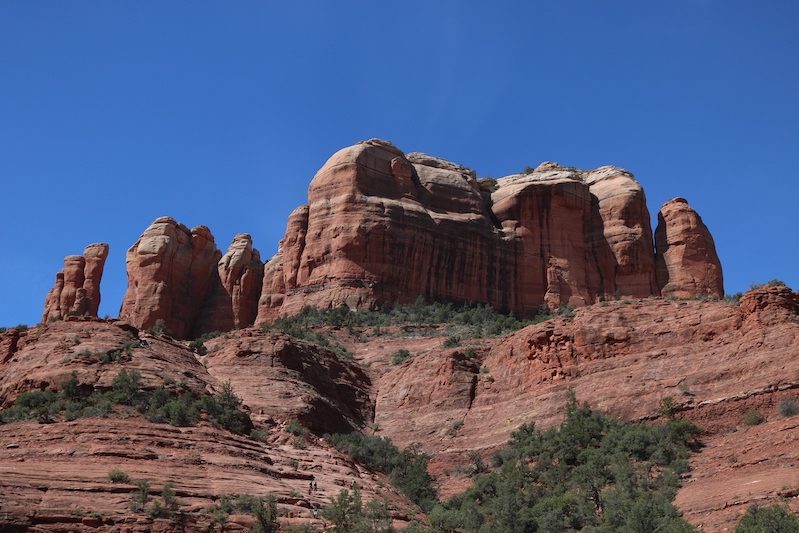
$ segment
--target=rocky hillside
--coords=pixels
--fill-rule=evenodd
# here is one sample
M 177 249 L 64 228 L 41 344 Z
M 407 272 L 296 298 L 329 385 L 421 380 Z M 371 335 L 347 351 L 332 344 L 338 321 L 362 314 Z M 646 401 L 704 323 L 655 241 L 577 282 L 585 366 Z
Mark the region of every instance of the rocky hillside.
M 139 330 L 123 322 L 71 318 L 28 330 L 13 329 L 0 335 L 0 399 L 4 424 L 0 428 L 0 530 L 69 531 L 159 531 L 206 530 L 223 522 L 209 511 L 226 495 L 275 496 L 285 525 L 296 522 L 322 526 L 313 513 L 343 489 L 357 484 L 366 500 L 386 500 L 397 524 L 405 523 L 420 510 L 395 490 L 383 474 L 367 471 L 319 437 L 326 432 L 351 431 L 373 419 L 369 378 L 358 365 L 341 360 L 331 351 L 282 335 L 246 330 L 212 344 L 206 356 L 199 356 L 183 344 Z M 181 406 L 173 402 L 154 414 L 153 397 L 200 398 L 218 395 L 226 382 L 244 401 L 245 426 L 229 429 L 204 409 L 197 420 L 179 420 Z M 137 376 L 135 389 L 147 400 L 141 414 L 116 397 L 121 372 Z M 180 506 L 179 517 L 160 518 L 151 511 L 170 482 Z M 254 522 L 253 515 L 235 512 L 225 517 L 226 531 L 246 531 Z M 64 390 L 71 377 L 79 400 L 59 397 L 43 398 L 41 391 Z M 148 482 L 151 496 L 137 513 L 134 505 L 140 480 Z M 16 413 L 24 404 L 38 413 L 31 422 Z M 83 410 L 71 410 L 67 401 Z
M 324 525 L 312 512 L 355 481 L 367 499 L 387 499 L 396 526 L 425 518 L 420 509 L 397 492 L 383 474 L 371 471 L 334 449 L 321 435 L 356 429 L 388 437 L 400 447 L 413 446 L 430 455 L 430 469 L 441 499 L 469 488 L 475 451 L 490 465 L 490 454 L 502 448 L 513 430 L 528 421 L 544 428 L 560 422 L 568 390 L 597 408 L 627 420 L 654 420 L 662 416 L 665 397 L 676 416 L 693 421 L 702 429 L 702 447 L 695 452 L 675 503 L 689 521 L 708 531 L 725 531 L 752 503 L 779 501 L 796 508 L 798 418 L 780 415 L 780 407 L 799 396 L 799 295 L 777 284 L 748 292 L 739 302 L 650 298 L 600 302 L 496 338 L 468 321 L 430 323 L 426 319 L 364 323 L 355 313 L 341 311 L 337 320 L 313 320 L 297 330 L 316 344 L 290 337 L 278 330 L 294 331 L 289 321 L 268 330 L 244 329 L 192 344 L 140 330 L 126 323 L 72 317 L 24 331 L 8 330 L 0 339 L 0 398 L 7 414 L 26 391 L 56 390 L 73 375 L 82 394 L 113 391 L 121 369 L 138 373 L 142 392 L 165 389 L 167 394 L 218 395 L 227 381 L 241 398 L 255 433 L 229 431 L 203 410 L 195 425 L 175 427 L 121 405 L 72 417 L 54 410 L 43 418 L 0 425 L 2 506 L 5 527 L 33 526 L 39 530 L 87 529 L 172 530 L 176 523 L 130 510 L 137 489 L 133 482 L 111 483 L 109 472 L 120 469 L 133 480 L 147 479 L 156 500 L 165 482 L 171 482 L 192 530 L 214 524 L 210 510 L 223 494 L 276 495 L 282 523 Z M 249 514 L 230 514 L 227 530 L 247 529 L 254 519 Z M 316 479 L 319 489 L 308 495 L 308 482 Z

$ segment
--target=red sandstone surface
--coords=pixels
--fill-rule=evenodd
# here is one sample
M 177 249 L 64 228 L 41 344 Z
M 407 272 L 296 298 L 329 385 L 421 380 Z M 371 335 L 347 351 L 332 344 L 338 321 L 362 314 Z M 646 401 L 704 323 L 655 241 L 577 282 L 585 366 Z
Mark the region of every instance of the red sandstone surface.
M 149 478 L 155 490 L 170 479 L 198 525 L 208 518 L 201 512 L 222 492 L 276 493 L 284 523 L 314 522 L 308 506 L 324 503 L 355 478 L 365 487 L 365 497 L 388 497 L 398 524 L 413 515 L 414 506 L 397 495 L 382 476 L 367 472 L 312 435 L 304 451 L 292 447 L 292 437 L 281 429 L 295 418 L 317 433 L 367 426 L 401 446 L 416 445 L 431 455 L 431 470 L 443 498 L 469 487 L 467 452 L 475 450 L 488 457 L 520 423 L 534 421 L 542 428 L 559 422 L 568 388 L 596 407 L 626 419 L 656 419 L 661 398 L 672 396 L 685 416 L 702 427 L 704 447 L 691 457 L 691 469 L 675 502 L 689 520 L 707 532 L 729 529 L 751 502 L 785 501 L 795 508 L 798 421 L 777 414 L 779 401 L 799 396 L 799 296 L 786 287 L 768 286 L 747 293 L 739 303 L 651 298 L 612 301 L 579 308 L 572 317 L 558 317 L 501 338 L 463 339 L 459 347 L 445 348 L 442 343 L 461 326 L 406 325 L 383 328 L 322 328 L 354 352 L 355 364 L 340 360 L 329 350 L 281 335 L 246 328 L 207 341 L 208 356 L 195 355 L 183 343 L 139 331 L 126 323 L 73 318 L 24 331 L 13 329 L 0 336 L 0 396 L 6 406 L 22 391 L 52 387 L 75 371 L 83 386 L 103 389 L 122 367 L 140 371 L 145 388 L 183 381 L 183 386 L 211 393 L 228 380 L 266 436 L 263 443 L 202 423 L 196 428 L 176 428 L 135 418 L 84 419 L 41 425 L 31 421 L 0 426 L 0 480 L 8 524 L 34 524 L 43 530 L 96 525 L 89 511 L 99 512 L 105 529 L 147 530 L 154 523 L 127 509 L 131 488 L 106 481 L 108 470 L 119 467 L 135 478 Z M 94 354 L 134 341 L 132 351 L 113 363 L 101 363 Z M 765 424 L 747 427 L 742 418 L 750 407 L 766 415 Z M 402 364 L 391 364 L 391 355 L 402 347 L 413 356 Z M 310 474 L 319 479 L 320 493 L 304 494 Z
M 525 316 L 534 315 L 543 305 L 554 310 L 564 305 L 581 306 L 614 296 L 639 297 L 660 295 L 648 209 L 642 187 L 631 173 L 613 166 L 585 172 L 548 162 L 529 172 L 500 178 L 495 191 L 489 192 L 478 182 L 474 171 L 436 157 L 418 153 L 405 154 L 390 143 L 374 139 L 344 149 L 333 155 L 315 175 L 308 189 L 308 205 L 293 211 L 278 253 L 267 263 L 257 323 L 267 323 L 282 314 L 294 314 L 304 306 L 370 308 L 385 302 L 410 302 L 420 295 L 432 300 L 481 302 Z M 664 221 L 662 244 L 663 284 L 672 295 L 723 295 L 721 269 L 710 234 L 690 207 L 675 213 L 667 204 L 661 217 Z
M 367 376 L 354 364 L 339 361 L 331 351 L 283 336 L 248 331 L 210 343 L 211 354 L 201 358 L 177 341 L 140 332 L 126 323 L 71 318 L 22 332 L 13 330 L 0 335 L 0 347 L 4 354 L 0 368 L 0 404 L 9 405 L 22 391 L 55 388 L 75 371 L 81 388 L 106 389 L 121 369 L 140 372 L 143 388 L 182 387 L 199 393 L 217 391 L 226 380 L 243 399 L 262 435 L 261 441 L 227 431 L 202 420 L 198 427 L 176 427 L 148 422 L 142 416 L 120 415 L 41 424 L 34 421 L 0 425 L 0 530 L 29 527 L 36 531 L 181 531 L 180 523 L 153 519 L 129 509 L 134 483 L 111 484 L 107 476 L 112 469 L 122 470 L 133 479 L 148 479 L 156 498 L 165 482 L 172 482 L 186 516 L 188 530 L 207 530 L 211 522 L 205 510 L 224 494 L 276 495 L 283 524 L 304 523 L 323 526 L 310 509 L 324 505 L 342 489 L 357 483 L 366 499 L 386 499 L 399 526 L 419 511 L 414 505 L 398 495 L 383 475 L 367 471 L 311 433 L 304 437 L 301 448 L 284 428 L 289 421 L 297 419 L 320 431 L 342 431 L 371 418 Z M 132 349 L 113 362 L 103 364 L 97 355 L 132 342 Z M 247 531 L 253 517 L 233 514 L 225 531 Z M 309 481 L 314 480 L 319 488 L 309 494 Z
M 67 256 L 64 260 L 64 267 L 56 276 L 55 284 L 46 297 L 42 320 L 43 324 L 53 320 L 57 320 L 69 315 L 76 315 L 97 316 L 100 300 L 100 284 L 105 263 L 109 250 L 108 244 L 98 243 L 86 246 L 82 256 Z
M 406 154 L 386 141 L 372 139 L 340 150 L 316 173 L 308 188 L 308 204 L 292 211 L 278 253 L 264 265 L 248 234 L 237 235 L 223 256 L 207 226 L 188 227 L 167 216 L 156 219 L 126 253 L 128 284 L 119 316 L 141 329 L 162 325 L 176 338 L 187 339 L 206 333 L 269 323 L 279 316 L 295 314 L 304 306 L 370 309 L 383 304 L 414 301 L 419 295 L 431 300 L 483 303 L 524 316 L 533 316 L 542 309 L 589 305 L 603 299 L 623 297 L 723 295 L 722 271 L 709 230 L 685 200 L 678 198 L 666 204 L 660 212 L 655 254 L 644 189 L 630 172 L 611 165 L 587 172 L 549 162 L 523 173 L 496 179 L 496 186 L 478 181 L 474 171 L 443 159 L 417 152 Z M 45 303 L 44 322 L 71 314 L 97 316 L 100 280 L 108 245 L 91 245 L 82 256 L 68 256 Z

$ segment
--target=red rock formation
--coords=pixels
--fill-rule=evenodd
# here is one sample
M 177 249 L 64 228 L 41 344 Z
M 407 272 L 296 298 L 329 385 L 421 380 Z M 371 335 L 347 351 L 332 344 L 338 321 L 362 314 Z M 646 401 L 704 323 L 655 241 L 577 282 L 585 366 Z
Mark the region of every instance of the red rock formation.
M 169 217 L 162 217 L 155 220 L 127 252 L 126 263 L 128 275 L 128 286 L 119 316 L 140 328 L 149 328 L 162 321 L 167 330 L 180 339 L 191 335 L 194 323 L 207 299 L 216 275 L 216 267 L 221 255 L 208 228 L 200 225 L 191 230 Z
M 83 256 L 67 256 L 64 260 L 64 267 L 56 276 L 55 285 L 48 294 L 46 298 L 42 322 L 60 319 L 70 314 L 76 315 L 97 316 L 100 302 L 100 284 L 104 266 L 109 250 L 109 245 L 102 243 L 86 246 Z
M 660 293 L 656 283 L 653 252 L 654 247 L 650 222 L 650 216 L 642 186 L 629 172 L 616 167 L 606 166 L 587 173 L 585 180 L 591 194 L 595 199 L 594 218 L 591 225 L 593 233 L 591 241 L 594 252 L 598 258 L 600 279 L 600 294 L 607 298 L 617 294 L 636 297 L 642 297 Z
M 100 302 L 100 284 L 109 250 L 108 244 L 92 244 L 86 247 L 83 254 L 85 260 L 83 288 L 86 292 L 86 297 L 88 301 L 88 307 L 87 311 L 89 316 L 97 316 Z
M 128 288 L 119 316 L 140 328 L 150 328 L 161 320 L 168 331 L 177 338 L 192 338 L 209 331 L 226 331 L 251 325 L 255 319 L 262 286 L 263 266 L 258 251 L 252 247 L 252 238 L 246 234 L 237 234 L 226 254 L 222 255 L 216 246 L 213 235 L 207 227 L 199 226 L 190 230 L 170 217 L 161 217 L 152 223 L 127 253 Z
M 261 294 L 264 268 L 259 252 L 252 247 L 252 237 L 247 234 L 240 234 L 235 236 L 228 250 L 218 262 L 218 276 L 213 278 L 213 290 L 208 302 L 204 304 L 202 312 L 193 328 L 194 334 L 214 331 L 225 331 L 249 326 L 254 323 L 258 308 L 258 300 Z
M 580 399 L 626 420 L 657 417 L 661 399 L 670 396 L 678 403 L 681 415 L 697 423 L 715 448 L 715 441 L 741 427 L 744 411 L 755 407 L 780 431 L 756 437 L 758 449 L 747 468 L 752 473 L 737 480 L 726 474 L 730 464 L 725 455 L 720 466 L 716 449 L 704 449 L 691 459 L 703 473 L 700 485 L 693 486 L 693 476 L 683 484 L 685 508 L 692 523 L 704 523 L 707 530 L 720 531 L 721 522 L 707 517 L 734 516 L 752 502 L 776 499 L 781 486 L 799 479 L 772 455 L 768 462 L 761 462 L 771 448 L 784 449 L 789 457 L 798 457 L 792 438 L 799 434 L 799 422 L 781 424 L 777 406 L 784 398 L 795 398 L 799 380 L 799 310 L 789 288 L 771 286 L 751 291 L 742 298 L 740 306 L 725 302 L 673 301 L 652 298 L 605 303 L 577 309 L 573 319 L 558 318 L 526 328 L 505 338 L 468 341 L 472 346 L 447 350 L 440 346 L 448 334 L 444 327 L 439 338 L 419 337 L 415 331 L 397 332 L 380 340 L 348 344 L 357 358 L 368 365 L 376 391 L 375 422 L 387 436 L 403 447 L 415 443 L 432 456 L 431 471 L 437 476 L 443 497 L 451 496 L 470 485 L 458 475 L 471 449 L 486 455 L 502 446 L 519 424 L 534 421 L 538 427 L 549 427 L 561 421 L 567 391 L 573 389 Z M 393 349 L 407 348 L 414 356 L 400 365 L 387 365 Z M 761 475 L 764 483 L 756 488 L 746 483 Z M 713 501 L 702 501 L 703 488 L 713 493 Z M 739 435 L 736 440 L 747 449 L 748 435 Z M 729 450 L 735 437 L 723 437 L 724 446 Z M 718 477 L 706 470 L 717 471 L 721 465 L 724 474 Z
M 700 217 L 683 198 L 676 198 L 664 204 L 659 213 L 655 238 L 656 244 L 657 281 L 662 295 L 683 298 L 701 295 L 722 297 L 724 295 L 722 271 L 712 236 Z
M 79 418 L 70 422 L 59 417 L 49 425 L 31 421 L 0 424 L 0 501 L 0 531 L 94 531 L 167 532 L 219 530 L 207 511 L 222 495 L 245 494 L 276 497 L 282 527 L 305 525 L 321 530 L 323 521 L 310 510 L 327 504 L 343 488 L 358 484 L 365 500 L 387 501 L 396 526 L 405 525 L 419 509 L 393 489 L 385 476 L 368 471 L 312 433 L 298 438 L 284 430 L 292 419 L 308 420 L 316 428 L 342 428 L 371 416 L 367 377 L 355 364 L 338 360 L 332 352 L 284 336 L 248 331 L 211 341 L 208 368 L 183 344 L 135 330 L 128 323 L 88 320 L 56 322 L 24 332 L 15 329 L 0 334 L 0 407 L 10 406 L 22 391 L 55 389 L 74 372 L 82 392 L 108 390 L 121 369 L 139 372 L 142 390 L 164 387 L 173 392 L 190 390 L 197 394 L 218 392 L 228 380 L 259 428 L 258 438 L 235 434 L 201 419 L 197 426 L 179 427 L 150 422 L 142 415 L 112 411 L 107 417 Z M 165 482 L 172 482 L 181 506 L 180 519 L 159 519 L 131 510 L 131 495 L 136 489 L 134 480 L 149 480 L 152 501 L 159 499 Z M 253 525 L 253 516 L 233 512 L 223 530 L 245 532 Z M 121 470 L 130 476 L 130 482 L 111 483 L 108 476 L 112 470 Z M 104 363 L 97 355 L 124 348 L 116 361 Z M 309 481 L 314 480 L 319 489 L 308 492 Z
M 794 293 L 788 286 L 773 284 L 766 285 L 753 289 L 744 294 L 740 301 L 740 307 L 745 319 L 744 324 L 747 329 L 757 329 L 787 321 L 793 317 L 799 315 L 799 293 Z
M 281 314 L 295 314 L 302 306 L 368 308 L 384 303 L 413 301 L 420 295 L 435 300 L 482 302 L 523 315 L 534 315 L 543 304 L 551 309 L 564 305 L 585 305 L 610 296 L 639 297 L 661 294 L 656 279 L 652 235 L 644 191 L 629 171 L 607 166 L 587 173 L 548 162 L 529 173 L 504 177 L 490 196 L 481 189 L 472 170 L 419 152 L 406 155 L 386 141 L 369 140 L 336 152 L 318 172 L 309 186 L 309 203 L 292 213 L 278 253 L 267 265 L 257 322 L 265 324 Z M 693 269 L 703 266 L 701 257 L 694 262 L 670 261 L 676 276 L 691 277 Z M 707 269 L 720 272 L 718 261 L 706 254 Z

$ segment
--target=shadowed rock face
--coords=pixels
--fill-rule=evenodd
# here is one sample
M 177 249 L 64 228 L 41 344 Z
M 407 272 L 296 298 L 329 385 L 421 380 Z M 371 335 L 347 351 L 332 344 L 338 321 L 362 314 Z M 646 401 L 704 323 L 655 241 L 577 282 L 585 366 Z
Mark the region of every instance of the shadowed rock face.
M 656 235 L 657 258 L 656 256 L 658 285 L 663 296 L 688 297 L 699 295 L 716 296 L 720 297 L 724 295 L 722 271 L 712 236 L 700 217 L 683 198 L 676 198 L 664 204 L 659 213 Z
M 641 297 L 659 295 L 649 214 L 642 187 L 628 171 L 611 166 L 585 172 L 546 162 L 531 172 L 501 178 L 492 194 L 481 189 L 473 171 L 450 162 L 420 153 L 405 154 L 385 141 L 371 140 L 340 150 L 319 170 L 309 186 L 309 203 L 293 212 L 277 255 L 267 263 L 257 323 L 267 323 L 279 315 L 296 313 L 302 306 L 368 308 L 385 303 L 414 301 L 419 295 L 435 300 L 482 302 L 521 315 L 532 315 L 543 305 L 553 310 L 562 305 L 584 305 L 613 296 Z M 689 263 L 669 262 L 674 270 L 669 288 L 694 295 L 720 289 L 720 266 L 705 226 L 686 226 L 685 233 L 705 246 L 706 254 Z M 718 283 L 693 271 L 703 266 L 708 273 L 718 272 Z
M 212 331 L 225 331 L 250 326 L 255 321 L 262 284 L 264 265 L 261 261 L 259 251 L 253 248 L 251 235 L 240 234 L 235 236 L 228 250 L 217 263 L 217 274 L 213 280 L 213 290 L 193 328 L 194 332 L 199 334 Z
M 70 314 L 92 316 L 97 316 L 100 302 L 100 283 L 105 263 L 109 250 L 108 244 L 98 243 L 86 246 L 83 256 L 72 255 L 64 258 L 64 267 L 56 276 L 55 284 L 46 297 L 42 322 L 61 319 Z

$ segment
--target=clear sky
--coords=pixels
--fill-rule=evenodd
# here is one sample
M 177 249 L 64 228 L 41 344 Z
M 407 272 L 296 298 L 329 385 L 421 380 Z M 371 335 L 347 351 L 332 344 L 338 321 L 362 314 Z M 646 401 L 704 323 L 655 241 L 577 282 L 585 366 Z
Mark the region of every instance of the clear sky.
M 190 226 L 207 224 L 224 251 L 235 233 L 249 232 L 265 258 L 273 255 L 291 209 L 305 202 L 307 186 L 315 171 L 338 149 L 371 136 L 389 139 L 406 151 L 425 151 L 476 169 L 481 176 L 502 176 L 549 159 L 585 169 L 612 163 L 632 170 L 644 185 L 653 218 L 664 201 L 682 195 L 697 209 L 715 237 L 728 294 L 776 277 L 799 289 L 799 240 L 795 221 L 799 204 L 799 2 L 716 0 L 608 1 L 438 1 L 76 2 L 0 2 L 0 251 L 0 325 L 39 322 L 43 301 L 66 254 L 79 254 L 88 242 L 108 242 L 112 246 L 103 281 L 101 315 L 117 316 L 126 284 L 124 253 L 155 217 L 168 214 Z

